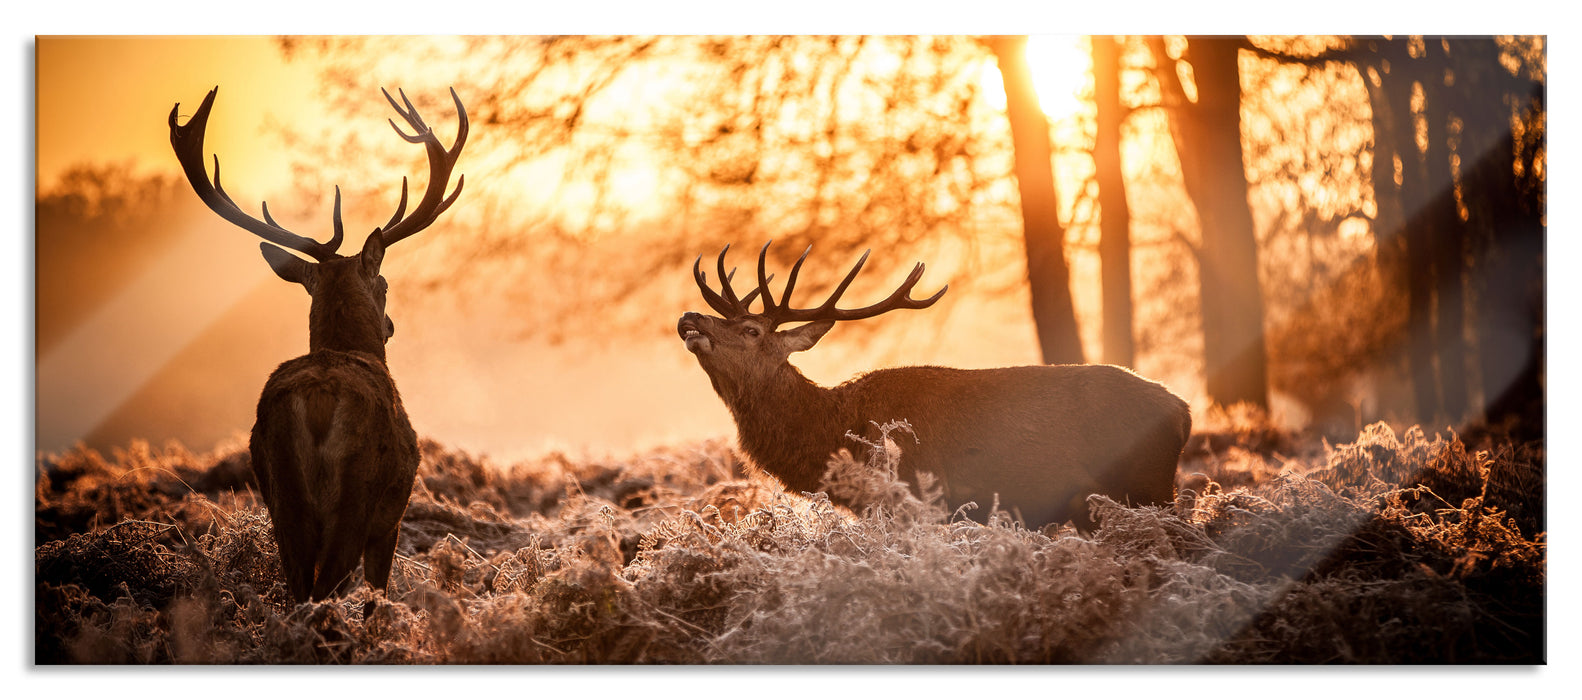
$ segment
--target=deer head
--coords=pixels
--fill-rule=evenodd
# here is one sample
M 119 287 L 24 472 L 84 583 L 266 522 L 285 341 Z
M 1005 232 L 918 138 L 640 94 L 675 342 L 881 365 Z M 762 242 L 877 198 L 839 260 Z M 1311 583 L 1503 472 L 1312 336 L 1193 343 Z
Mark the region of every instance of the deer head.
M 405 141 L 426 146 L 431 175 L 424 196 L 407 216 L 408 190 L 404 176 L 398 209 L 385 225 L 372 231 L 359 254 L 348 257 L 337 255 L 344 237 L 340 192 L 336 186 L 332 237 L 324 243 L 290 232 L 272 219 L 266 203 L 262 204 L 263 221 L 244 213 L 222 188 L 217 154 L 212 183 L 204 167 L 203 144 L 207 121 L 219 87 L 212 89 L 185 125 L 177 125 L 178 102 L 168 117 L 172 147 L 193 189 L 206 205 L 226 220 L 264 239 L 260 246 L 265 261 L 280 279 L 301 284 L 313 299 L 310 315 L 310 349 L 362 350 L 384 358 L 383 344 L 394 334 L 394 324 L 385 311 L 387 282 L 379 272 L 386 248 L 428 227 L 453 204 L 464 186 L 464 176 L 459 177 L 454 192 L 444 196 L 450 176 L 468 134 L 469 120 L 459 97 L 451 90 L 459 121 L 456 140 L 449 150 L 442 145 L 401 90 L 401 104 L 382 89 L 385 98 L 415 132 L 409 135 L 390 119 L 391 126 Z M 289 250 L 311 257 L 315 263 L 295 256 Z
M 886 300 L 858 309 L 837 309 L 837 302 L 865 264 L 871 250 L 866 251 L 826 301 L 817 307 L 802 309 L 792 307 L 790 300 L 800 269 L 811 250 L 811 245 L 792 267 L 777 303 L 768 285 L 773 277 L 766 272 L 766 256 L 772 241 L 761 249 L 757 267 L 758 285 L 744 297 L 738 297 L 730 285 L 736 270 L 726 271 L 725 258 L 730 246 L 721 251 L 717 263 L 721 291 L 711 289 L 700 266 L 701 255 L 694 264 L 694 278 L 707 304 L 722 316 L 716 317 L 688 311 L 678 322 L 678 332 L 723 397 L 766 380 L 789 365 L 789 354 L 812 348 L 836 322 L 869 318 L 897 309 L 920 309 L 930 307 L 943 296 L 949 285 L 924 300 L 911 299 L 910 292 L 923 275 L 924 265 L 918 262 L 904 282 Z M 762 296 L 762 311 L 755 313 L 749 310 L 750 303 Z M 788 330 L 779 330 L 781 324 L 804 323 Z

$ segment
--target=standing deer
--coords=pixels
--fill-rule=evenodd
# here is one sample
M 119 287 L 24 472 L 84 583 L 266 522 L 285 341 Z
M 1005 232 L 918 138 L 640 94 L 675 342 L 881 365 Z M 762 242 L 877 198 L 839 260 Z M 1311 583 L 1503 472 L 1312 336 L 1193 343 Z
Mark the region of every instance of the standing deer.
M 938 480 L 951 509 L 972 501 L 985 507 L 995 500 L 1031 527 L 1072 520 L 1082 530 L 1092 529 L 1085 498 L 1096 493 L 1135 505 L 1171 502 L 1178 459 L 1191 428 L 1188 404 L 1161 385 L 1119 367 L 1106 365 L 1058 365 L 969 370 L 927 366 L 875 370 L 831 389 L 815 385 L 787 361 L 791 353 L 810 349 L 838 321 L 865 319 L 896 309 L 924 309 L 938 301 L 949 286 L 921 301 L 909 295 L 925 269 L 920 262 L 890 298 L 860 309 L 836 309 L 836 303 L 868 259 L 866 252 L 820 307 L 793 309 L 789 299 L 808 250 L 792 267 L 778 303 L 771 293 L 765 268 L 768 243 L 758 257 L 758 288 L 738 299 L 725 268 L 726 247 L 717 260 L 721 292 L 712 291 L 696 261 L 693 274 L 705 301 L 724 318 L 688 312 L 679 319 L 678 332 L 735 418 L 740 447 L 756 465 L 796 491 L 816 491 L 830 455 L 849 443 L 847 433 L 874 437 L 875 424 L 897 419 L 908 421 L 918 442 L 902 450 L 898 478 L 915 485 L 915 473 L 930 473 Z M 748 307 L 761 294 L 763 311 L 754 314 Z M 782 324 L 805 322 L 802 326 L 777 331 Z
M 416 438 L 386 363 L 385 345 L 395 329 L 385 310 L 387 282 L 379 272 L 386 248 L 430 226 L 459 196 L 465 178 L 458 178 L 454 192 L 445 197 L 450 175 L 468 132 L 468 118 L 461 102 L 452 89 L 459 121 L 456 140 L 447 150 L 401 92 L 404 108 L 382 90 L 385 97 L 416 133 L 408 135 L 391 120 L 392 127 L 408 142 L 425 145 L 431 174 L 425 194 L 408 217 L 406 178 L 396 213 L 386 225 L 371 232 L 359 254 L 345 258 L 337 254 L 343 237 L 338 186 L 334 205 L 332 238 L 324 244 L 279 227 L 263 204 L 263 222 L 241 211 L 221 187 L 217 155 L 213 182 L 208 180 L 203 157 L 203 138 L 217 86 L 184 126 L 176 124 L 179 102 L 169 115 L 171 143 L 189 181 L 199 198 L 222 218 L 264 239 L 261 253 L 277 277 L 302 285 L 312 298 L 309 316 L 309 353 L 280 365 L 270 376 L 260 396 L 249 445 L 252 466 L 270 515 L 288 589 L 297 602 L 348 593 L 353 571 L 362 559 L 366 581 L 373 587 L 386 590 L 402 517 L 412 489 L 419 460 Z M 305 254 L 318 262 L 305 261 L 284 249 Z

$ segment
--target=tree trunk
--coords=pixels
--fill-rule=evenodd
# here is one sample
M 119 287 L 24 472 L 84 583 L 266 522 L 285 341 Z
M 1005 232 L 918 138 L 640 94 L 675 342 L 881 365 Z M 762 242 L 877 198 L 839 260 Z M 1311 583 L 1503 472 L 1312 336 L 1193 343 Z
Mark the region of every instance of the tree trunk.
M 1129 367 L 1134 366 L 1132 285 L 1130 265 L 1129 213 L 1120 149 L 1121 128 L 1125 115 L 1120 101 L 1119 78 L 1119 45 L 1115 37 L 1094 35 L 1090 38 L 1095 86 L 1096 135 L 1093 155 L 1099 191 L 1100 219 L 1100 238 L 1103 359 L 1106 363 Z
M 1398 75 L 1391 75 L 1387 67 L 1398 60 L 1393 49 L 1400 48 L 1377 38 L 1373 43 L 1375 56 L 1366 63 L 1359 62 L 1357 68 L 1368 90 L 1374 139 L 1371 183 L 1376 207 L 1373 228 L 1377 263 L 1385 290 L 1407 290 L 1412 267 L 1407 244 L 1401 194 L 1396 182 L 1395 158 L 1400 155 L 1403 163 L 1408 162 L 1413 137 L 1410 132 L 1397 132 L 1397 115 L 1400 110 L 1409 110 L 1409 103 L 1398 103 L 1392 99 L 1393 91 L 1386 88 L 1386 82 L 1402 80 Z M 1415 385 L 1414 364 L 1406 342 L 1391 345 L 1389 363 L 1403 370 L 1409 393 L 1400 401 L 1418 401 L 1409 388 Z M 1407 294 L 1390 294 L 1396 304 L 1407 304 Z
M 1543 146 L 1542 87 L 1506 83 L 1463 93 L 1458 109 L 1463 119 L 1461 188 L 1469 211 L 1469 232 L 1478 243 L 1468 291 L 1476 307 L 1477 362 L 1483 397 L 1481 416 L 1490 425 L 1507 425 L 1521 440 L 1544 438 L 1544 257 L 1543 182 L 1535 173 L 1535 160 Z M 1526 133 L 1520 151 L 1511 127 L 1511 119 L 1520 120 Z M 1494 47 L 1480 46 L 1484 51 L 1473 59 L 1494 67 Z M 1496 94 L 1504 98 L 1496 102 L 1489 97 Z M 1473 40 L 1459 40 L 1458 48 Z
M 1432 209 L 1428 217 L 1434 293 L 1434 331 L 1440 389 L 1441 413 L 1435 417 L 1457 425 L 1465 416 L 1468 404 L 1468 386 L 1464 299 L 1465 245 L 1466 235 L 1455 192 L 1455 174 L 1452 170 L 1449 127 L 1454 103 L 1445 84 L 1445 76 L 1452 68 L 1440 41 L 1430 41 L 1422 79 L 1425 91 L 1424 109 L 1427 126 L 1428 147 L 1425 155 Z
M 1154 42 L 1157 70 L 1175 107 L 1172 113 L 1172 132 L 1183 173 L 1183 183 L 1198 212 L 1202 242 L 1198 257 L 1207 392 L 1212 401 L 1225 405 L 1243 402 L 1268 408 L 1267 363 L 1263 326 L 1263 302 L 1258 276 L 1257 243 L 1249 204 L 1240 132 L 1240 90 L 1238 56 L 1243 38 L 1189 38 L 1186 58 L 1191 64 L 1198 99 L 1189 102 L 1160 40 Z
M 1416 81 L 1405 46 L 1406 39 L 1395 39 L 1387 49 L 1385 60 L 1391 64 L 1390 70 L 1382 75 L 1382 90 L 1390 107 L 1390 129 L 1396 145 L 1395 153 L 1382 155 L 1374 161 L 1381 165 L 1385 156 L 1392 155 L 1400 159 L 1400 182 L 1396 189 L 1401 209 L 1403 254 L 1408 312 L 1407 358 L 1415 405 L 1415 416 L 1418 421 L 1429 420 L 1440 410 L 1437 374 L 1434 369 L 1431 259 L 1428 254 L 1430 247 L 1429 230 L 1424 217 L 1430 198 L 1422 151 L 1416 143 L 1416 123 L 1411 104 Z
M 1082 363 L 1083 355 L 1070 292 L 1069 273 L 1064 254 L 1065 231 L 1059 220 L 1052 164 L 1048 122 L 1039 105 L 1025 57 L 1026 37 L 997 37 L 989 41 L 1002 73 L 1013 143 L 1014 166 L 1021 202 L 1033 317 L 1045 364 Z

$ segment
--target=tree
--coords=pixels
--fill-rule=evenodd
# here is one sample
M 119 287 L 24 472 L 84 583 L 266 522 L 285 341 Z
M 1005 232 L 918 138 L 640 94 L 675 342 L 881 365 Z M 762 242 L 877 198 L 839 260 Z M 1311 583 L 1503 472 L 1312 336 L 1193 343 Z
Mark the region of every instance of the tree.
M 1100 242 L 1103 324 L 1103 358 L 1106 363 L 1131 367 L 1135 362 L 1134 354 L 1130 230 L 1130 218 L 1124 174 L 1121 165 L 1121 127 L 1126 115 L 1121 103 L 1119 43 L 1115 37 L 1093 36 L 1091 40 L 1096 115 L 1095 140 L 1093 149 L 1101 215 L 1101 235 Z
M 1171 132 L 1181 164 L 1183 183 L 1196 208 L 1201 230 L 1201 244 L 1197 249 L 1204 344 L 1204 367 L 1207 391 L 1213 401 L 1226 405 L 1242 402 L 1268 408 L 1267 363 L 1263 327 L 1263 298 L 1259 283 L 1257 242 L 1248 200 L 1241 139 L 1239 51 L 1245 40 L 1192 37 L 1179 60 L 1171 57 L 1161 37 L 1153 37 L 1151 43 L 1156 62 L 1155 71 L 1171 116 Z M 1181 60 L 1190 63 L 1194 96 L 1189 97 L 1176 64 Z
M 1065 258 L 1064 241 L 1067 233 L 1060 221 L 1052 164 L 1048 121 L 1040 107 L 1025 55 L 1026 36 L 993 38 L 989 42 L 997 59 L 1006 92 L 1007 112 L 1015 153 L 1015 172 L 1020 198 L 1033 316 L 1045 364 L 1076 364 L 1084 361 L 1072 303 L 1069 272 Z
M 1461 422 L 1473 418 L 1542 434 L 1543 311 L 1544 99 L 1545 56 L 1541 37 L 1448 38 L 1442 37 L 1362 37 L 1311 56 L 1255 49 L 1262 56 L 1311 66 L 1335 61 L 1353 66 L 1367 84 L 1374 135 L 1373 195 L 1378 207 L 1373 227 L 1382 269 L 1407 302 L 1409 316 L 1401 360 L 1409 367 L 1417 420 Z

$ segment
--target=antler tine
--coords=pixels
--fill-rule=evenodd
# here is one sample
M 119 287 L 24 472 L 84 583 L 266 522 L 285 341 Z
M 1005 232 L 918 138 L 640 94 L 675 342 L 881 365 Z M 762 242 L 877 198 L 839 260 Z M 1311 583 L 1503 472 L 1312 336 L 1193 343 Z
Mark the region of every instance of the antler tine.
M 408 218 L 403 218 L 407 193 L 407 182 L 403 179 L 402 203 L 396 214 L 383 229 L 384 243 L 387 247 L 426 228 L 454 203 L 463 189 L 465 181 L 464 175 L 458 177 L 455 189 L 446 197 L 445 192 L 452 171 L 470 130 L 470 122 L 464 106 L 452 87 L 450 92 L 458 114 L 457 138 L 448 150 L 444 147 L 402 90 L 398 89 L 401 99 L 400 104 L 382 87 L 381 92 L 392 107 L 413 130 L 414 134 L 408 134 L 390 118 L 389 123 L 399 136 L 410 143 L 422 143 L 425 147 L 430 167 L 430 177 L 425 193 Z
M 788 288 L 782 296 L 781 305 L 768 314 L 775 320 L 776 325 L 787 322 L 819 320 L 832 312 L 838 312 L 835 305 L 862 268 L 871 253 L 871 249 L 865 251 L 855 265 L 822 305 L 811 309 L 795 309 L 789 306 L 789 290 L 798 269 L 793 269 L 792 278 L 788 280 Z M 797 268 L 801 267 L 798 261 Z
M 456 139 L 448 153 L 454 161 L 466 141 L 470 130 L 470 121 L 458 96 L 453 87 L 449 89 L 458 113 L 458 126 Z
M 747 313 L 746 306 L 736 295 L 730 284 L 735 272 L 735 267 L 728 274 L 725 269 L 725 257 L 730 247 L 728 243 L 717 258 L 717 269 L 721 285 L 721 294 L 728 304 L 737 309 L 743 314 Z
M 781 298 L 778 304 L 774 301 L 768 284 L 773 278 L 774 274 L 766 274 L 766 262 L 767 252 L 772 243 L 772 239 L 761 249 L 758 264 L 759 290 L 763 292 L 764 299 L 763 304 L 766 315 L 771 315 L 778 309 L 784 309 L 788 303 L 801 266 L 811 251 L 810 245 L 793 266 L 788 276 L 786 285 L 782 292 Z
M 911 298 L 910 293 L 920 279 L 925 268 L 924 263 L 918 262 L 906 279 L 889 297 L 878 303 L 857 309 L 838 309 L 836 304 L 860 271 L 871 253 L 871 249 L 866 251 L 824 303 L 817 307 L 808 309 L 797 309 L 790 307 L 789 299 L 796 275 L 807 253 L 793 267 L 779 305 L 766 309 L 765 314 L 777 325 L 784 323 L 828 320 L 833 321 L 855 320 L 873 317 L 894 309 L 921 309 L 930 306 L 939 300 L 948 289 L 947 285 L 930 297 L 920 300 Z
M 759 270 L 760 284 L 746 295 L 738 300 L 729 284 L 736 271 L 733 267 L 729 274 L 724 274 L 724 251 L 722 251 L 719 262 L 719 269 L 722 275 L 722 290 L 728 300 L 734 303 L 739 310 L 736 315 L 744 315 L 752 313 L 749 308 L 752 302 L 762 293 L 764 300 L 764 305 L 767 310 L 771 302 L 766 280 L 762 276 L 763 269 L 761 263 Z M 771 274 L 768 279 L 773 279 Z
M 701 269 L 701 255 L 696 259 L 694 265 L 694 277 L 707 303 L 717 312 L 728 319 L 750 314 L 749 306 L 762 293 L 767 299 L 766 284 L 761 284 L 744 297 L 738 298 L 730 284 L 735 274 L 735 269 L 726 272 L 724 260 L 730 246 L 726 245 L 717 258 L 717 268 L 721 283 L 721 291 L 717 293 L 707 285 L 706 275 Z
M 750 313 L 748 306 L 762 293 L 764 307 L 767 311 L 773 302 L 768 289 L 768 279 L 772 279 L 772 274 L 766 279 L 764 275 L 763 261 L 761 252 L 758 270 L 759 284 L 741 300 L 742 314 Z M 732 274 L 736 271 L 733 267 Z
M 264 204 L 264 222 L 244 213 L 222 189 L 218 156 L 214 156 L 214 174 L 212 183 L 206 171 L 203 156 L 203 145 L 207 121 L 218 91 L 216 86 L 209 93 L 185 125 L 177 124 L 180 102 L 174 105 L 168 117 L 171 143 L 176 156 L 193 190 L 210 209 L 231 223 L 260 237 L 269 242 L 307 255 L 321 262 L 333 258 L 342 241 L 338 189 L 335 219 L 335 234 L 327 244 L 292 233 L 272 220 Z
M 406 176 L 403 176 L 402 183 L 401 197 L 396 212 L 386 224 L 381 229 L 386 230 L 399 222 L 405 213 L 408 200 L 408 181 Z
M 706 302 L 713 310 L 728 318 L 741 312 L 740 306 L 734 306 L 709 287 L 706 281 L 706 274 L 700 269 L 702 256 L 700 255 L 694 262 L 694 278 Z
M 766 253 L 773 242 L 771 238 L 762 248 L 759 255 L 757 269 L 758 283 L 758 291 L 762 291 L 763 301 L 763 307 L 766 313 L 775 307 L 775 302 L 769 288 L 769 283 L 770 276 L 766 274 Z M 782 302 L 788 297 L 782 296 Z
M 344 228 L 341 213 L 341 194 L 338 185 L 335 188 L 335 195 L 332 218 L 333 230 L 332 239 L 325 245 L 332 250 L 338 250 L 344 238 Z M 261 207 L 264 218 L 267 223 L 273 226 L 280 227 L 270 216 L 266 201 L 261 201 Z M 218 189 L 218 168 L 216 174 L 216 185 Z M 219 190 L 223 194 L 223 190 Z
M 848 310 L 833 309 L 836 320 L 852 320 L 871 317 L 895 309 L 919 309 L 928 307 L 939 300 L 948 289 L 948 284 L 930 297 L 922 300 L 912 299 L 910 292 L 920 279 L 925 269 L 924 263 L 918 262 L 901 286 L 886 299 L 878 303 L 860 309 Z

